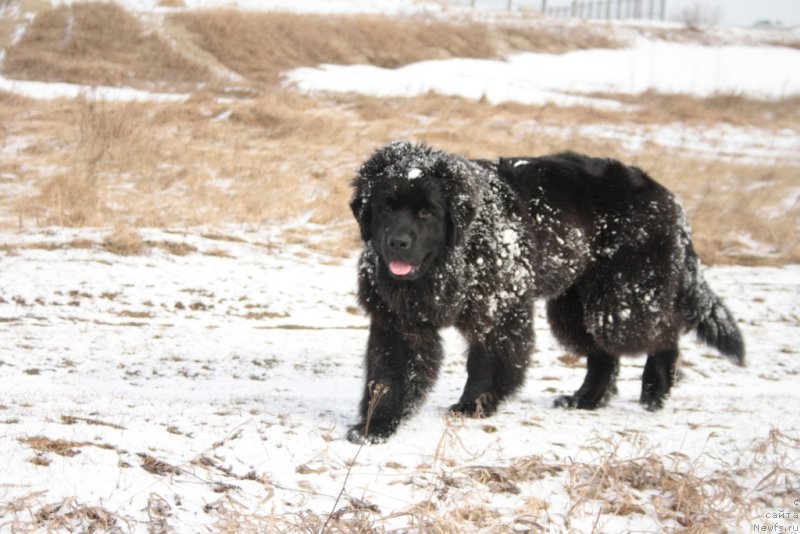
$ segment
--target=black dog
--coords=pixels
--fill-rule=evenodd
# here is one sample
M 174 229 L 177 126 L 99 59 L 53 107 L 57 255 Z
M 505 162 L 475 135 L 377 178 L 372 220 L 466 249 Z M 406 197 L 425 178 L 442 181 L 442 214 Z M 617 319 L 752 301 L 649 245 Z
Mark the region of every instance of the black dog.
M 500 402 L 522 385 L 533 344 L 533 300 L 547 298 L 548 319 L 557 339 L 571 350 L 587 356 L 588 371 L 583 385 L 574 394 L 557 398 L 557 406 L 592 409 L 602 405 L 614 391 L 619 355 L 647 353 L 640 401 L 648 410 L 660 409 L 671 388 L 678 356 L 678 336 L 689 330 L 740 365 L 744 362 L 744 344 L 733 317 L 702 278 L 682 208 L 674 196 L 640 170 L 612 160 L 591 158 L 570 153 L 544 157 L 475 161 L 399 141 L 380 149 L 359 168 L 351 208 L 359 223 L 364 245 L 359 268 L 359 301 L 372 318 L 366 357 L 366 385 L 360 407 L 361 421 L 347 432 L 350 441 L 380 441 L 393 433 L 403 418 L 420 405 L 437 377 L 443 354 L 438 329 L 453 325 L 468 339 L 468 377 L 461 399 L 449 409 L 472 416 L 492 415 Z

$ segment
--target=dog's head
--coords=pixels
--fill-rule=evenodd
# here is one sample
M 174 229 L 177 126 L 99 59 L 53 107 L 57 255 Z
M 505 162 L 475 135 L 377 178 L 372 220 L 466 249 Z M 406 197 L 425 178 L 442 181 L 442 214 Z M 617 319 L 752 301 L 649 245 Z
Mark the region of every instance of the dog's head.
M 390 275 L 395 279 L 416 280 L 426 275 L 437 261 L 445 257 L 449 250 L 461 244 L 475 213 L 475 196 L 472 190 L 471 167 L 467 161 L 457 156 L 432 150 L 424 144 L 416 145 L 406 142 L 395 142 L 376 151 L 361 167 L 353 183 L 355 190 L 350 206 L 359 224 L 362 238 L 366 242 L 370 242 Z

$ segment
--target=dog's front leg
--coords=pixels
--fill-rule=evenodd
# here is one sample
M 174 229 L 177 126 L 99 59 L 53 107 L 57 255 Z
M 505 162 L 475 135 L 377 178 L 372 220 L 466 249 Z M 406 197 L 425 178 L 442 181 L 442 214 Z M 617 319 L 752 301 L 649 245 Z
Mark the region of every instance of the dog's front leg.
M 416 325 L 404 329 L 395 318 L 390 316 L 383 317 L 373 314 L 366 356 L 366 382 L 360 407 L 360 422 L 349 429 L 347 437 L 351 442 L 359 443 L 366 439 L 374 443 L 383 441 L 395 432 L 401 421 L 421 404 L 437 378 L 443 355 L 440 337 L 436 329 L 429 325 Z
M 485 333 L 475 331 L 472 325 L 458 327 L 470 342 L 467 358 L 468 378 L 459 402 L 450 407 L 450 411 L 473 417 L 483 417 L 492 415 L 496 410 L 500 402 L 520 388 L 524 381 L 530 355 L 534 345 L 533 314 L 533 303 L 527 299 L 522 299 L 513 305 L 506 304 L 504 313 L 498 314 L 491 330 Z

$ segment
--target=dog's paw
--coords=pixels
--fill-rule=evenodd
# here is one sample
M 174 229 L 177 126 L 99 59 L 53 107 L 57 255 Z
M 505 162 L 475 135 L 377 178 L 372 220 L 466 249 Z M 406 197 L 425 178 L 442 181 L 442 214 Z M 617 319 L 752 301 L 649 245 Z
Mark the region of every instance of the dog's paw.
M 464 403 L 460 402 L 450 406 L 447 411 L 452 414 L 462 415 L 466 417 L 477 418 L 483 417 L 482 409 L 479 414 L 476 408 L 476 403 Z
M 463 398 L 457 403 L 450 406 L 448 412 L 463 415 L 467 417 L 479 419 L 493 415 L 497 409 L 497 403 L 493 399 L 493 395 L 489 393 L 485 393 L 480 395 L 477 399 L 471 400 L 464 400 Z
M 359 423 L 349 428 L 346 434 L 347 440 L 355 444 L 362 444 L 364 443 L 377 444 L 385 442 L 394 432 L 394 428 L 371 425 L 368 429 L 364 423 Z
M 647 411 L 654 412 L 661 410 L 664 406 L 669 396 L 670 395 L 664 394 L 660 395 L 652 394 L 648 394 L 647 392 L 643 392 L 640 398 L 639 402 Z
M 488 405 L 478 401 L 474 401 L 472 402 L 460 402 L 452 405 L 448 408 L 448 412 L 461 415 L 472 418 L 478 419 L 491 416 L 496 410 L 496 406 Z
M 640 397 L 639 402 L 647 411 L 654 412 L 662 409 L 670 395 L 669 389 L 656 383 L 651 383 L 645 382 L 642 387 L 642 391 Z
M 575 409 L 594 410 L 601 406 L 601 403 L 596 400 L 582 396 L 576 395 L 563 395 L 556 398 L 553 404 L 554 407 L 559 408 Z

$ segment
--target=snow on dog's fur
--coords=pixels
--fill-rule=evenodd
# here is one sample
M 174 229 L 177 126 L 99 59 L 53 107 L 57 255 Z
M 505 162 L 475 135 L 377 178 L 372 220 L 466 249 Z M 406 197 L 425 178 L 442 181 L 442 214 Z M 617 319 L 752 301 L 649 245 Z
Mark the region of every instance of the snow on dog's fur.
M 744 363 L 744 344 L 733 317 L 703 281 L 682 208 L 672 194 L 641 171 L 613 160 L 592 158 L 569 153 L 543 157 L 476 161 L 405 142 L 395 142 L 376 151 L 360 168 L 351 205 L 365 243 L 359 269 L 359 300 L 372 319 L 366 355 L 366 383 L 360 408 L 361 420 L 347 434 L 352 441 L 385 439 L 422 402 L 438 375 L 443 355 L 438 329 L 454 325 L 468 341 L 468 377 L 462 396 L 450 410 L 472 416 L 491 416 L 500 402 L 522 386 L 533 342 L 533 300 L 547 299 L 548 318 L 556 338 L 569 349 L 587 357 L 588 371 L 583 385 L 573 394 L 557 398 L 556 406 L 592 409 L 604 404 L 614 391 L 619 355 L 647 353 L 640 402 L 649 410 L 661 409 L 673 382 L 680 334 L 694 329 L 702 339 L 736 362 Z M 381 397 L 375 398 L 375 386 L 381 386 Z

